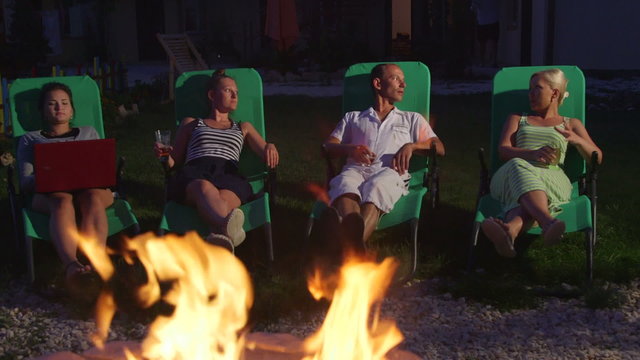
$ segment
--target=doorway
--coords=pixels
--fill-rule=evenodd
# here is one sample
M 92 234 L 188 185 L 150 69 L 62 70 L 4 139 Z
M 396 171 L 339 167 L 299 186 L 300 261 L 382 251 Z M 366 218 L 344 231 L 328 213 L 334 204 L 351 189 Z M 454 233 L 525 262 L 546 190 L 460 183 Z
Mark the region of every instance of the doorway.
M 136 0 L 136 13 L 137 35 L 139 54 L 139 59 L 143 61 L 156 60 L 163 60 L 166 56 L 156 36 L 156 33 L 165 33 L 165 27 L 164 1 L 150 0 Z

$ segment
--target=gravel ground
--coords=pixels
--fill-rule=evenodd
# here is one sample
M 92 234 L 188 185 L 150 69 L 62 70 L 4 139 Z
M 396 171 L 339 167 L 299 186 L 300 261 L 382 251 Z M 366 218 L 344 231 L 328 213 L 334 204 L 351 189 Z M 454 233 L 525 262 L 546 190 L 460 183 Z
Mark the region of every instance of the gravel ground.
M 382 316 L 395 318 L 406 339 L 400 347 L 427 359 L 640 359 L 640 280 L 625 286 L 612 285 L 620 294 L 621 306 L 615 309 L 593 310 L 585 307 L 582 299 L 561 300 L 557 298 L 548 298 L 536 309 L 503 312 L 489 306 L 467 301 L 463 298 L 454 299 L 451 295 L 435 293 L 437 281 L 417 282 L 386 298 Z M 307 321 L 301 321 L 299 317 L 292 317 L 271 325 L 264 329 L 272 332 L 283 332 L 305 337 L 314 331 L 322 321 L 322 313 Z
M 555 298 L 547 298 L 535 309 L 503 311 L 484 305 L 435 292 L 439 280 L 416 281 L 388 296 L 383 306 L 383 318 L 395 318 L 406 339 L 400 347 L 428 359 L 640 359 L 640 279 L 624 286 L 613 285 L 620 295 L 621 306 L 614 309 L 591 310 L 585 307 L 582 299 L 563 300 Z M 21 286 L 12 286 L 0 296 L 0 359 L 21 359 L 64 350 L 79 353 L 91 347 L 87 337 L 95 327 L 94 321 L 78 319 L 66 307 L 44 300 Z M 324 313 L 303 316 L 293 315 L 271 324 L 253 330 L 288 333 L 304 338 L 320 327 Z M 112 326 L 110 340 L 139 340 L 144 336 L 145 326 L 117 319 Z

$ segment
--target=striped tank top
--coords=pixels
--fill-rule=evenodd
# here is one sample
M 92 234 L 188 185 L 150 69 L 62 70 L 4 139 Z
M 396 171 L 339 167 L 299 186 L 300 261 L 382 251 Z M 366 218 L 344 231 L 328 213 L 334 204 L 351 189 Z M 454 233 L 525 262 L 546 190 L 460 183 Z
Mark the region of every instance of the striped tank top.
M 568 142 L 565 137 L 556 130 L 554 126 L 537 126 L 529 124 L 527 120 L 527 114 L 523 114 L 519 122 L 519 126 L 516 135 L 516 147 L 529 150 L 536 150 L 544 146 L 548 146 L 555 149 L 559 152 L 559 165 L 563 165 L 564 161 Z M 564 117 L 563 123 L 557 126 L 562 129 L 565 129 L 569 118 Z M 547 164 L 530 161 L 533 165 L 547 167 Z
M 227 129 L 217 129 L 207 126 L 202 119 L 198 119 L 196 126 L 193 130 L 187 149 L 186 159 L 185 164 L 197 158 L 206 157 L 216 157 L 232 161 L 236 163 L 239 161 L 240 155 L 243 145 L 244 136 L 238 122 L 231 121 L 231 127 Z

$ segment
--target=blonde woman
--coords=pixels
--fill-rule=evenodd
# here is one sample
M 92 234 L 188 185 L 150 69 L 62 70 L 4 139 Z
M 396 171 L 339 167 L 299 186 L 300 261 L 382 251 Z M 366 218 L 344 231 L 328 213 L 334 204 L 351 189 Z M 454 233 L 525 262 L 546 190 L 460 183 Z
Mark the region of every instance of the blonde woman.
M 593 141 L 582 123 L 579 119 L 562 116 L 559 112 L 560 107 L 569 94 L 566 90 L 568 81 L 560 69 L 551 69 L 535 73 L 530 77 L 529 101 L 532 112 L 528 114 L 511 114 L 505 122 L 498 147 L 499 155 L 502 160 L 506 161 L 493 176 L 490 187 L 491 195 L 503 204 L 504 219 L 488 218 L 480 225 L 483 231 L 493 243 L 498 253 L 506 257 L 515 257 L 514 241 L 518 235 L 526 231 L 536 223 L 541 227 L 545 245 L 553 245 L 558 243 L 565 230 L 565 223 L 554 217 L 560 209 L 558 205 L 569 202 L 572 189 L 571 183 L 562 168 L 568 145 L 575 146 L 581 155 L 589 162 L 593 151 L 598 152 L 598 163 L 602 162 L 602 151 Z

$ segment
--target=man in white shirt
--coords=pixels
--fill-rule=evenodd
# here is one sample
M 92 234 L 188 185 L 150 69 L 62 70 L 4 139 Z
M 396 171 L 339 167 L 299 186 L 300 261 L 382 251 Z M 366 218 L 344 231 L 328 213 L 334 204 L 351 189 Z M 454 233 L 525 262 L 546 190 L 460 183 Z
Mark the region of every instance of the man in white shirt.
M 415 152 L 425 152 L 434 145 L 438 155 L 443 156 L 445 152 L 444 147 L 423 116 L 415 112 L 401 111 L 393 105 L 403 99 L 406 84 L 403 71 L 396 64 L 380 64 L 373 68 L 370 76 L 374 99 L 372 107 L 362 111 L 354 111 L 346 114 L 325 142 L 324 147 L 330 156 L 347 156 L 347 162 L 340 173 L 330 181 L 329 196 L 332 203 L 323 217 L 338 217 L 328 223 L 343 222 L 347 237 L 357 237 L 349 240 L 358 243 L 366 242 L 375 229 L 381 214 L 390 212 L 401 196 L 407 194 L 410 175 L 408 171 L 410 159 Z

